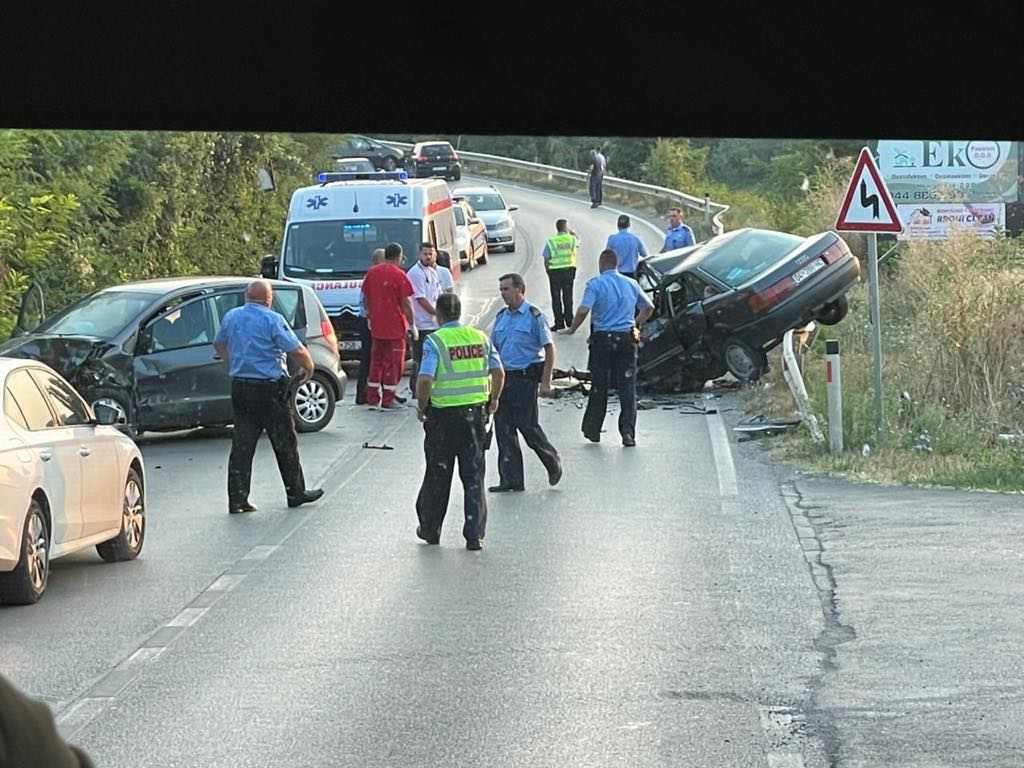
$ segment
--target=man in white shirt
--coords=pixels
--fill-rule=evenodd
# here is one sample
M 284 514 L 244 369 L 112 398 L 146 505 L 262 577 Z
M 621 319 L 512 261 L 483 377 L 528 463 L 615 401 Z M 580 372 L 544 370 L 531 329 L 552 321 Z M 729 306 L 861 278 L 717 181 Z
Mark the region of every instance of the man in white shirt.
M 413 346 L 413 368 L 409 381 L 412 397 L 416 397 L 417 376 L 423 353 L 423 345 L 426 337 L 439 328 L 435 307 L 438 298 L 442 293 L 454 291 L 454 281 L 450 271 L 445 267 L 437 265 L 436 249 L 432 243 L 425 242 L 420 245 L 418 262 L 407 273 L 414 290 L 412 299 L 415 325 L 419 335 Z

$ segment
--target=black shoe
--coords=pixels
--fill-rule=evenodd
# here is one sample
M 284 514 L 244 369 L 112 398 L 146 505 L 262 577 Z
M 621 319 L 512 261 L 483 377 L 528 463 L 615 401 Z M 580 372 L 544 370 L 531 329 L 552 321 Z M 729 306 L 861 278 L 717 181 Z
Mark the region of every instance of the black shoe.
M 600 434 L 589 434 L 586 432 L 584 432 L 584 436 L 590 441 L 594 443 L 600 443 Z
M 521 492 L 525 491 L 525 486 L 516 486 L 501 484 L 488 487 L 488 491 L 493 493 L 512 492 Z
M 417 526 L 416 531 L 416 536 L 430 545 L 439 545 L 439 534 L 435 533 L 435 534 L 429 536 L 424 534 L 420 526 Z
M 467 550 L 474 551 L 481 550 L 482 547 L 480 539 L 471 539 L 467 540 L 466 547 Z
M 288 499 L 288 507 L 294 508 L 306 503 L 310 503 L 319 499 L 324 495 L 324 491 L 321 489 L 317 489 L 313 490 L 308 490 L 300 497 Z
M 407 398 L 395 394 L 394 397 L 394 401 L 399 403 L 400 404 L 404 404 L 407 402 Z
M 553 486 L 557 485 L 561 478 L 563 474 L 563 469 L 560 463 L 555 470 L 549 473 L 548 477 L 549 485 Z
M 233 514 L 246 513 L 258 511 L 258 507 L 248 502 L 246 502 L 235 507 L 229 508 L 229 514 Z
M 636 443 L 633 436 L 622 436 L 622 443 L 624 447 L 635 447 Z

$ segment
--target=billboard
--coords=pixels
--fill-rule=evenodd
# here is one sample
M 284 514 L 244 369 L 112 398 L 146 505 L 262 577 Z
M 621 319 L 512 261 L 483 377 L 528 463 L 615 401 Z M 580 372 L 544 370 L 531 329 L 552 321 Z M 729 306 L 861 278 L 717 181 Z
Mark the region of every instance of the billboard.
M 999 203 L 952 203 L 928 203 L 923 205 L 897 205 L 898 211 L 904 226 L 904 232 L 896 236 L 898 240 L 947 240 L 954 227 L 967 229 L 986 239 L 995 238 L 1005 227 L 1005 204 Z
M 896 204 L 947 203 L 961 202 L 976 203 L 1016 202 L 1018 198 L 1018 146 L 1016 142 L 979 140 L 959 141 L 912 140 L 883 140 L 878 142 L 879 168 Z

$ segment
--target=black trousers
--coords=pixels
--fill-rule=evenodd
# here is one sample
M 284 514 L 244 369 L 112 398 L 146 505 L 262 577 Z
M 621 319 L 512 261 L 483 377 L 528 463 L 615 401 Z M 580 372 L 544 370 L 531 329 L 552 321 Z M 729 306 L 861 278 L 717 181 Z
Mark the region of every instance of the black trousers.
M 486 467 L 484 447 L 486 439 L 486 417 L 485 406 L 442 408 L 428 407 L 424 426 L 424 448 L 426 463 L 424 478 L 416 502 L 416 511 L 423 534 L 440 533 L 447 510 L 456 460 L 463 489 L 465 520 L 462 533 L 467 541 L 484 538 L 487 512 L 484 483 Z
M 372 337 L 366 317 L 360 318 L 358 329 L 361 344 L 360 349 L 360 362 L 357 374 L 356 399 L 356 404 L 365 404 L 367 384 L 369 373 L 372 348 Z
M 567 268 L 548 271 L 548 275 L 552 305 L 553 318 L 555 330 L 570 327 L 573 319 L 573 291 L 576 272 L 575 266 Z
M 593 204 L 601 205 L 603 198 L 603 175 L 596 176 L 592 174 L 589 179 L 589 192 Z
M 618 427 L 621 437 L 635 437 L 636 417 L 636 389 L 637 345 L 633 342 L 631 334 L 627 332 L 594 332 L 590 338 L 590 355 L 591 389 L 581 429 L 586 437 L 599 439 L 607 408 L 608 390 L 612 384 L 617 388 L 620 404 Z
M 498 409 L 495 414 L 495 433 L 499 454 L 498 466 L 501 485 L 520 487 L 524 485 L 523 457 L 517 433 L 521 433 L 528 447 L 534 451 L 550 475 L 560 467 L 560 457 L 539 424 L 537 399 L 539 382 L 539 371 L 528 369 L 524 372 L 506 371 L 506 382 L 500 397 Z
M 277 381 L 261 381 L 232 378 L 231 392 L 234 417 L 234 426 L 228 472 L 228 489 L 229 507 L 234 508 L 246 502 L 250 492 L 252 463 L 257 442 L 265 429 L 270 440 L 288 499 L 297 498 L 303 495 L 306 489 L 297 448 L 297 438 L 289 398 L 288 378 Z
M 410 376 L 409 383 L 413 398 L 415 398 L 419 367 L 421 363 L 423 354 L 423 347 L 427 336 L 433 333 L 435 329 L 428 330 L 418 330 L 419 339 L 413 343 L 412 358 L 413 356 L 413 367 Z

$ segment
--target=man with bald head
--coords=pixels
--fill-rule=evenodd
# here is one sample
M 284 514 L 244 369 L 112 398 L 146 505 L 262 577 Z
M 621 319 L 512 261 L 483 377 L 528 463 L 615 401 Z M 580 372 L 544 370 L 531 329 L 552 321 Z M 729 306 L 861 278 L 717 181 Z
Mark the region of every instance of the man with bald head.
M 297 451 L 297 440 L 290 400 L 290 381 L 286 363 L 287 354 L 302 368 L 306 379 L 312 375 L 315 366 L 308 349 L 302 345 L 282 315 L 272 310 L 273 290 L 269 281 L 260 279 L 252 282 L 246 290 L 246 304 L 226 312 L 214 343 L 216 350 L 229 364 L 234 427 L 228 471 L 228 511 L 232 514 L 256 511 L 256 507 L 249 502 L 252 462 L 258 440 L 265 429 L 271 442 L 286 492 L 288 507 L 294 507 L 319 499 L 323 494 L 322 490 L 307 490 Z

